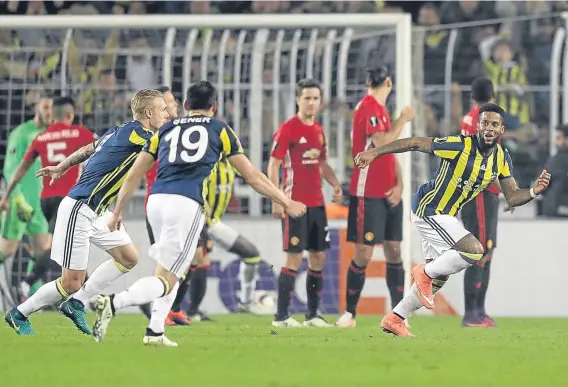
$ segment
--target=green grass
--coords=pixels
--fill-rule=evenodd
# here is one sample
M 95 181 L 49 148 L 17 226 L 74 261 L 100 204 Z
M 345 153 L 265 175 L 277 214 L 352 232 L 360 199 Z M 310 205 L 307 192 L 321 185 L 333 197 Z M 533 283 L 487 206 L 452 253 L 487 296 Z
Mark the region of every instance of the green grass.
M 37 335 L 32 337 L 19 337 L 4 324 L 0 329 L 0 385 L 13 387 L 26 386 L 88 387 L 93 386 L 147 386 L 246 387 L 339 386 L 344 387 L 369 386 L 447 386 L 458 387 L 568 385 L 566 319 L 499 319 L 500 328 L 492 329 L 461 328 L 457 318 L 411 318 L 412 330 L 418 337 L 408 339 L 389 337 L 379 330 L 379 317 L 360 317 L 356 329 L 279 329 L 276 335 L 271 333 L 270 317 L 238 315 L 218 316 L 216 322 L 199 324 L 192 327 L 167 328 L 167 335 L 179 344 L 180 348 L 145 348 L 141 342 L 146 323 L 142 315 L 119 315 L 111 324 L 105 341 L 99 344 L 75 330 L 70 321 L 55 313 L 38 313 L 31 318 Z

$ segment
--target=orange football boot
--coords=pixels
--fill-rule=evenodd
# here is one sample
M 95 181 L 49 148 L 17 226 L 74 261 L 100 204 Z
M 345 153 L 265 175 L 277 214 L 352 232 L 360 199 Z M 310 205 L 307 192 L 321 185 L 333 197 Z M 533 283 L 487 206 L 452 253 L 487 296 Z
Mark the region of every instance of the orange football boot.
M 424 269 L 426 265 L 422 264 L 416 266 L 412 269 L 411 274 L 417 286 L 417 295 L 419 299 L 422 303 L 427 309 L 434 309 L 434 301 L 432 289 L 432 279 L 426 274 Z
M 405 320 L 400 317 L 393 312 L 389 312 L 388 314 L 384 316 L 381 322 L 380 326 L 384 332 L 392 334 L 396 336 L 405 337 L 415 337 L 410 331 L 405 323 Z
M 187 326 L 191 325 L 191 323 L 188 319 L 184 311 L 180 310 L 176 312 L 170 310 L 170 311 L 166 320 L 166 324 L 167 323 L 169 318 L 173 323 L 172 325 L 178 325 Z

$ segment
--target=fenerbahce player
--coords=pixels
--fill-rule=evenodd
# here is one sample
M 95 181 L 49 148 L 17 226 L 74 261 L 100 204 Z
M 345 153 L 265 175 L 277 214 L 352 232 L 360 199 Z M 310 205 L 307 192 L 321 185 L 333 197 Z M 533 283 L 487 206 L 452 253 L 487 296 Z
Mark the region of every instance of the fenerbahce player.
M 347 240 L 355 243 L 355 254 L 347 273 L 346 311 L 335 324 L 340 327 L 354 327 L 357 306 L 365 281 L 365 270 L 372 257 L 375 244 L 382 244 L 386 262 L 386 280 L 393 308 L 402 300 L 404 288 L 404 272 L 401 257 L 401 250 L 403 214 L 403 205 L 401 201 L 402 189 L 402 179 L 400 167 L 394 155 L 390 154 L 379 158 L 366 169 L 354 168 L 351 177 Z M 414 114 L 411 106 L 403 109 L 400 118 L 391 126 L 390 117 L 385 107 L 386 101 L 392 89 L 392 82 L 385 66 L 379 66 L 367 70 L 366 84 L 367 94 L 356 107 L 353 115 L 352 136 L 352 152 L 353 158 L 360 152 L 373 148 L 383 146 L 397 139 L 406 123 L 412 120 Z
M 464 287 L 465 312 L 462 322 L 463 327 L 496 327 L 496 322 L 485 313 L 485 299 L 488 287 L 491 260 L 496 246 L 499 203 L 499 189 L 491 185 L 473 200 L 465 204 L 461 211 L 461 216 L 464 227 L 476 237 L 485 248 L 485 254 L 482 259 L 465 270 Z M 495 98 L 494 86 L 489 78 L 478 78 L 473 82 L 471 95 L 473 106 L 470 112 L 464 116 L 461 126 L 461 134 L 465 136 L 474 135 L 478 132 L 480 105 L 493 102 Z
M 330 240 L 321 181 L 322 176 L 334 189 L 333 199 L 338 202 L 342 197 L 341 185 L 327 161 L 326 141 L 323 129 L 315 120 L 321 104 L 321 86 L 316 80 L 304 79 L 297 84 L 296 99 L 299 113 L 281 125 L 274 137 L 274 141 L 268 168 L 268 177 L 275 185 L 280 186 L 280 166 L 284 166 L 284 176 L 283 189 L 287 196 L 306 205 L 307 211 L 303 216 L 296 218 L 285 216 L 282 207 L 274 204 L 272 210 L 274 216 L 283 219 L 283 238 L 286 260 L 279 274 L 277 312 L 272 325 L 278 327 L 298 327 L 302 325 L 289 315 L 289 306 L 295 286 L 296 273 L 302 262 L 304 249 L 309 251 L 306 283 L 308 311 L 304 325 L 316 327 L 332 327 L 317 313 L 323 286 L 322 272 L 325 262 L 325 252 L 329 247 Z

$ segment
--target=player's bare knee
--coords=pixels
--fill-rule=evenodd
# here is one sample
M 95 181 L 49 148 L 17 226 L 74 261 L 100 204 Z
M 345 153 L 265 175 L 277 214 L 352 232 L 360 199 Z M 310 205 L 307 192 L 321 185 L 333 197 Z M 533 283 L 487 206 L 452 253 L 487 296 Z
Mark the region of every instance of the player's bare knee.
M 66 293 L 70 295 L 78 291 L 84 283 L 85 277 L 86 272 L 84 271 L 77 270 L 63 269 L 62 276 L 59 281 Z
M 158 264 L 155 270 L 154 276 L 158 278 L 159 280 L 163 282 L 165 289 L 164 296 L 170 293 L 179 279 L 177 276 L 170 272 L 159 264 Z
M 260 256 L 260 253 L 255 245 L 250 241 L 241 235 L 239 235 L 232 247 L 229 250 L 229 252 L 236 254 L 243 259 L 250 258 L 255 258 Z
M 284 266 L 290 269 L 297 270 L 300 268 L 302 261 L 302 254 L 300 253 L 287 253 L 286 258 Z
M 395 241 L 385 241 L 383 245 L 383 249 L 385 257 L 386 262 L 392 264 L 398 264 L 402 263 L 401 252 L 401 242 Z
M 325 252 L 309 252 L 308 259 L 308 264 L 309 268 L 313 270 L 320 271 L 324 269 L 326 259 L 326 255 Z
M 125 270 L 129 270 L 135 267 L 139 260 L 139 256 L 137 251 L 133 244 L 128 244 L 128 245 L 117 247 L 107 251 L 111 256 L 114 260 L 119 268 L 124 268 Z
M 476 237 L 471 234 L 468 234 L 455 244 L 454 249 L 458 251 L 464 260 L 465 260 L 471 264 L 473 264 L 479 261 L 483 258 L 485 251 L 483 246 Z
M 375 246 L 371 246 L 362 244 L 355 244 L 355 255 L 353 259 L 356 265 L 360 267 L 367 266 L 371 260 L 374 247 Z

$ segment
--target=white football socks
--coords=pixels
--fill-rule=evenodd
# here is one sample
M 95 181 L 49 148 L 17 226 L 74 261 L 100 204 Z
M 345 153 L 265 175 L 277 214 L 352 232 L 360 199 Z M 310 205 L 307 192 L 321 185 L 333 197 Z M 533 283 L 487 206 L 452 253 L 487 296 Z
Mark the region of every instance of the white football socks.
M 256 264 L 247 264 L 241 260 L 239 270 L 239 276 L 241 287 L 241 294 L 240 301 L 244 304 L 248 304 L 253 301 L 256 288 L 258 265 Z
M 71 297 L 86 305 L 90 298 L 100 293 L 104 289 L 117 279 L 129 271 L 129 269 L 112 259 L 109 259 L 98 266 L 82 287 Z
M 435 278 L 443 276 L 451 275 L 459 272 L 472 265 L 464 260 L 461 256 L 458 251 L 451 249 L 445 252 L 441 255 L 425 266 L 425 273 L 431 278 Z
M 20 305 L 16 308 L 26 317 L 27 317 L 38 310 L 47 305 L 50 305 L 62 300 L 65 298 L 58 289 L 56 282 L 61 280 L 57 279 L 41 286 L 33 295 Z
M 163 333 L 165 329 L 165 320 L 171 308 L 176 297 L 179 286 L 179 282 L 178 280 L 169 294 L 158 299 L 154 301 L 153 306 L 151 318 L 148 327 L 155 333 Z
M 119 293 L 114 296 L 113 305 L 116 311 L 117 310 L 130 306 L 146 304 L 156 300 L 164 295 L 164 282 L 156 276 L 152 276 L 150 277 L 143 277 L 135 282 L 125 291 Z
M 418 299 L 417 292 L 416 284 L 413 284 L 408 292 L 401 301 L 397 304 L 393 310 L 393 312 L 406 319 L 413 313 L 419 309 L 423 306 L 422 302 Z

